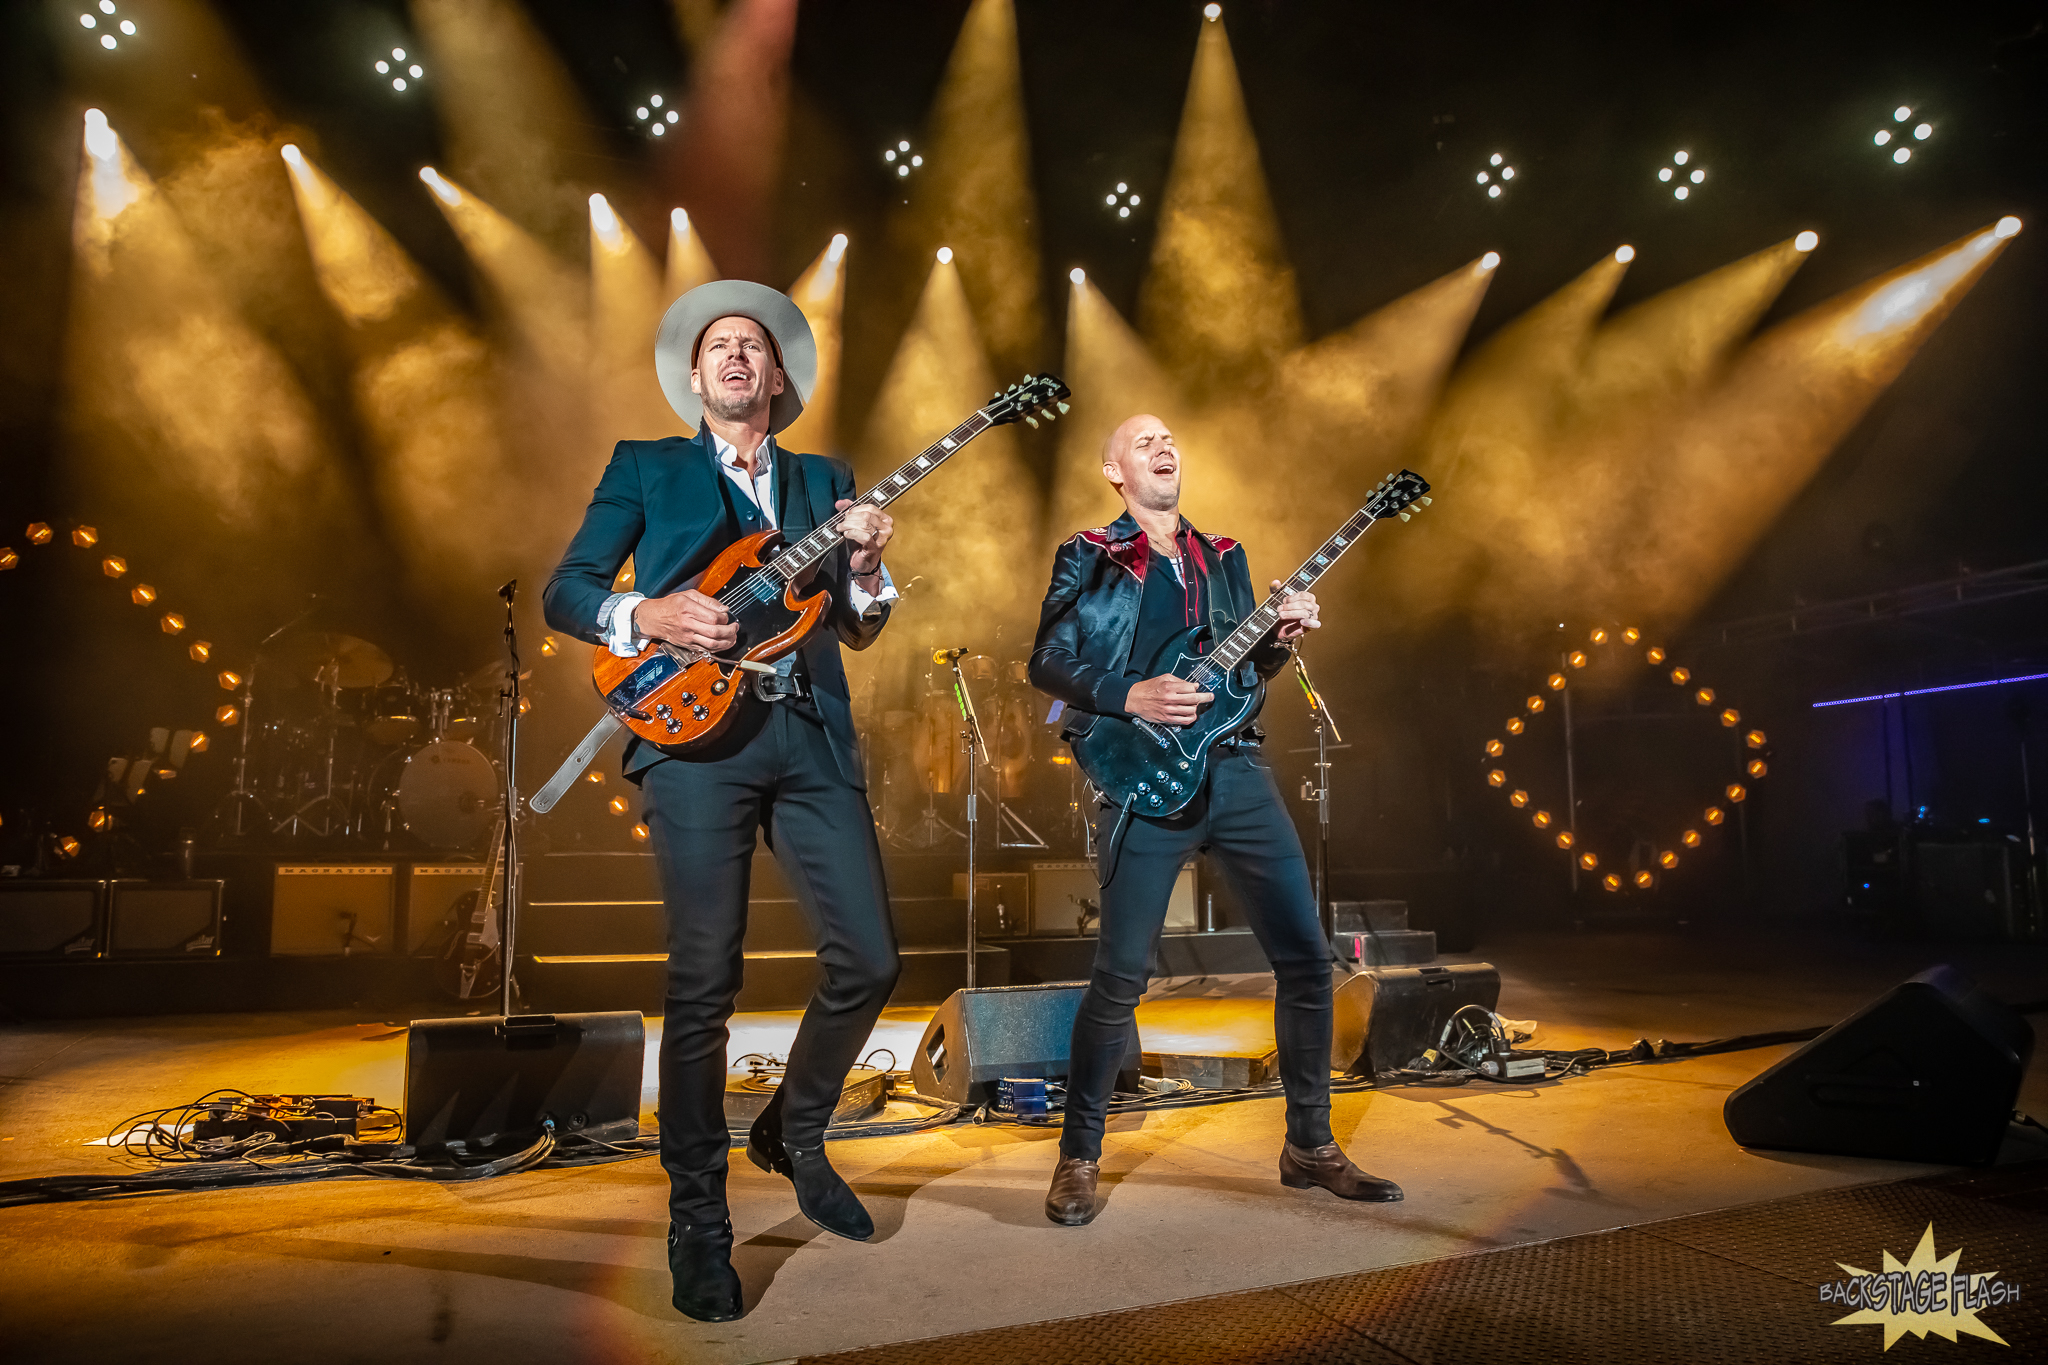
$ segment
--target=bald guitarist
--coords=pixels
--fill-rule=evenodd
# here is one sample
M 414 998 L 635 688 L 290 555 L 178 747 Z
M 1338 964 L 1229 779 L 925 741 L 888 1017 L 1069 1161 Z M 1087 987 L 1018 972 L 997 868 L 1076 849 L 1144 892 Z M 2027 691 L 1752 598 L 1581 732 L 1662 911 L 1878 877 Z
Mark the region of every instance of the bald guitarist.
M 1331 953 L 1322 933 L 1301 844 L 1269 771 L 1260 757 L 1255 704 L 1236 730 L 1215 743 L 1200 789 L 1174 814 L 1155 816 L 1105 803 L 1096 814 L 1101 930 L 1093 972 L 1074 1024 L 1060 1154 L 1044 1207 L 1051 1222 L 1075 1226 L 1093 1220 L 1107 1106 L 1175 880 L 1186 860 L 1200 850 L 1213 853 L 1238 892 L 1277 979 L 1275 1033 L 1286 1104 L 1286 1131 L 1277 1163 L 1283 1185 L 1322 1189 L 1349 1200 L 1398 1201 L 1400 1187 L 1356 1168 L 1335 1141 L 1330 1127 L 1329 1072 L 1332 1020 Z M 1030 665 L 1030 681 L 1065 704 L 1067 739 L 1080 740 L 1105 717 L 1135 718 L 1156 727 L 1188 727 L 1214 695 L 1172 672 L 1147 677 L 1147 667 L 1183 631 L 1223 619 L 1218 641 L 1257 609 L 1243 546 L 1196 530 L 1179 512 L 1183 462 L 1172 433 L 1158 417 L 1140 414 L 1119 425 L 1105 445 L 1102 470 L 1127 508 L 1110 526 L 1077 533 L 1058 550 Z M 1279 601 L 1276 624 L 1239 665 L 1261 681 L 1285 665 L 1293 642 L 1321 624 L 1315 596 L 1303 590 Z

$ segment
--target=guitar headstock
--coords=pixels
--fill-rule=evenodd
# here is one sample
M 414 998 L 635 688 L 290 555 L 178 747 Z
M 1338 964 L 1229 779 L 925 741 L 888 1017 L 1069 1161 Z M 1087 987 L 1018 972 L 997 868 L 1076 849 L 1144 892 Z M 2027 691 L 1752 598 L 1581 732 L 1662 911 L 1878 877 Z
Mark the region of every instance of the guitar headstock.
M 1396 514 L 1404 521 L 1409 520 L 1411 505 L 1418 509 L 1430 505 L 1431 500 L 1426 494 L 1431 490 L 1428 482 L 1419 475 L 1405 469 L 1398 474 L 1390 474 L 1375 486 L 1366 503 L 1366 510 L 1375 520 Z
M 997 393 L 983 410 L 993 426 L 1022 421 L 1035 428 L 1040 415 L 1050 422 L 1069 411 L 1069 405 L 1063 400 L 1070 396 L 1070 390 L 1055 374 L 1031 375 Z

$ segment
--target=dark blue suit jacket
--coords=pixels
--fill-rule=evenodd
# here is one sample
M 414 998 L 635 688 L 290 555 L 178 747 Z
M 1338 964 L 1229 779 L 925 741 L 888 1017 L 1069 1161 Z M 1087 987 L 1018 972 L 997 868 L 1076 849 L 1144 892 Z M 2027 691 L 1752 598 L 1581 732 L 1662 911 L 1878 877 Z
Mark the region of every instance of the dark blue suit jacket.
M 549 626 L 596 645 L 602 641 L 597 615 L 628 555 L 634 559 L 636 590 L 655 598 L 695 584 L 716 557 L 743 534 L 721 485 L 730 481 L 718 468 L 714 449 L 700 436 L 618 443 L 576 534 L 547 585 L 542 601 Z M 851 609 L 849 555 L 844 545 L 819 564 L 817 583 L 830 588 L 833 602 L 826 619 L 798 650 L 841 772 L 855 788 L 866 789 L 839 644 L 864 649 L 887 623 L 887 605 L 865 620 Z M 853 498 L 855 485 L 851 466 L 837 459 L 788 451 L 777 445 L 773 456 L 778 521 L 787 541 L 794 541 L 831 517 L 836 500 Z M 635 736 L 626 747 L 624 770 L 629 776 L 669 756 Z

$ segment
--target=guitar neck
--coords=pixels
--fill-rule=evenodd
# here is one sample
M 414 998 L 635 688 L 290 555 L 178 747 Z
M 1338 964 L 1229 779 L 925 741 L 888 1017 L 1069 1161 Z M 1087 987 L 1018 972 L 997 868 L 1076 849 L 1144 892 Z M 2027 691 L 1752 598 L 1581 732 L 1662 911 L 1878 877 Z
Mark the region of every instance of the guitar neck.
M 1307 590 L 1352 546 L 1376 518 L 1367 507 L 1355 513 L 1274 592 L 1207 657 L 1206 663 L 1226 674 L 1236 669 L 1245 657 L 1272 630 L 1279 620 L 1279 603 L 1284 596 Z
M 968 442 L 994 425 L 984 411 L 978 410 L 959 425 L 907 461 L 854 500 L 854 506 L 885 507 L 909 490 Z M 841 543 L 841 526 L 852 506 L 835 514 L 772 561 L 771 566 L 783 579 L 792 581 L 820 561 Z

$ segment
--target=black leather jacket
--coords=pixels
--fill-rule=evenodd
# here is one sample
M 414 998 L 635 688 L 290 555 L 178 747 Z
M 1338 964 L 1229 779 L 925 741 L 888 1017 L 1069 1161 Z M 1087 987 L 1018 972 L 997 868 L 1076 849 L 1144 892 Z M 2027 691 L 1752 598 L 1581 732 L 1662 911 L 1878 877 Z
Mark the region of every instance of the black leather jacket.
M 1140 610 L 1148 553 L 1145 532 L 1128 512 L 1106 527 L 1078 532 L 1058 549 L 1029 666 L 1031 684 L 1067 705 L 1063 739 L 1088 733 L 1098 714 L 1128 716 L 1125 704 L 1132 681 L 1124 676 Z M 1239 542 L 1194 531 L 1202 559 L 1200 570 L 1209 576 L 1209 599 L 1218 641 L 1256 609 L 1246 553 Z M 1240 682 L 1249 688 L 1269 678 L 1288 662 L 1292 652 L 1269 635 L 1240 665 Z M 1251 739 L 1259 737 L 1256 727 L 1248 727 Z M 1183 517 L 1182 530 L 1194 530 Z

